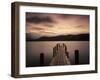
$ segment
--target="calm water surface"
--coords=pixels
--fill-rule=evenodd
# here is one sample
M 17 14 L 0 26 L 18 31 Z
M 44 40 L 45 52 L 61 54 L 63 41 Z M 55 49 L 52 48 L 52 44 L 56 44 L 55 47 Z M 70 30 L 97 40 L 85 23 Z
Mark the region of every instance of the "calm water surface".
M 26 44 L 26 67 L 30 67 L 39 66 L 40 64 L 40 53 L 44 53 L 44 62 L 45 66 L 48 66 L 53 56 L 53 47 L 58 43 L 65 43 L 67 47 L 67 50 L 69 53 L 70 60 L 72 65 L 74 65 L 74 60 L 75 62 L 74 56 L 74 52 L 77 48 L 79 51 L 79 64 L 89 64 L 89 41 L 34 41 L 36 42 L 32 41 L 27 41 Z

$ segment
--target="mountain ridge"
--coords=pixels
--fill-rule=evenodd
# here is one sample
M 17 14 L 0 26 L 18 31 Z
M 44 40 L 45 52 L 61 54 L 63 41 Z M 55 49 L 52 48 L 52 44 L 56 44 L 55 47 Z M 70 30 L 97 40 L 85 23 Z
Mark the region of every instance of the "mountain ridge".
M 26 36 L 26 41 L 89 41 L 89 34 L 80 34 L 76 35 L 65 35 L 55 36 L 49 37 L 43 36 L 39 38 L 36 39 L 30 38 Z

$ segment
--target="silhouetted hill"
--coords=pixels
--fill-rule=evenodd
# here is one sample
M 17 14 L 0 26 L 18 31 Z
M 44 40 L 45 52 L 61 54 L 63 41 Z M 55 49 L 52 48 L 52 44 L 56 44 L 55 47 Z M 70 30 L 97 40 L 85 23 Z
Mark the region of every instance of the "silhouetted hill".
M 78 35 L 63 35 L 52 37 L 44 37 L 46 36 L 42 37 L 38 38 L 39 39 L 35 39 L 27 37 L 27 39 L 25 40 L 30 41 L 89 41 L 89 34 L 80 34 Z

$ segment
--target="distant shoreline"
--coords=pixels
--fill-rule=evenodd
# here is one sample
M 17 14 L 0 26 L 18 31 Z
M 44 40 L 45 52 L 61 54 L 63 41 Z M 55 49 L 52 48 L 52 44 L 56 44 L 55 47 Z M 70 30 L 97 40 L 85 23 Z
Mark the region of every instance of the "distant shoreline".
M 54 37 L 41 37 L 37 39 L 30 38 L 26 38 L 26 41 L 89 41 L 89 34 L 81 34 L 77 35 L 62 35 Z M 27 37 L 27 36 L 26 35 L 26 37 Z

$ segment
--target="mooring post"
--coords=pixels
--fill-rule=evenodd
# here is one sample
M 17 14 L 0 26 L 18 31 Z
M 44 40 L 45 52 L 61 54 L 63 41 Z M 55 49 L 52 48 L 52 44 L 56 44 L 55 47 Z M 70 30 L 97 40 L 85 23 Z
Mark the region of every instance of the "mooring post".
M 79 64 L 79 50 L 75 50 L 75 64 Z
M 56 53 L 56 47 L 54 47 L 53 50 L 53 57 L 55 57 Z
M 44 64 L 44 53 L 40 53 L 40 66 L 43 66 Z
M 69 52 L 68 51 L 64 52 L 66 53 L 67 58 L 69 58 Z

